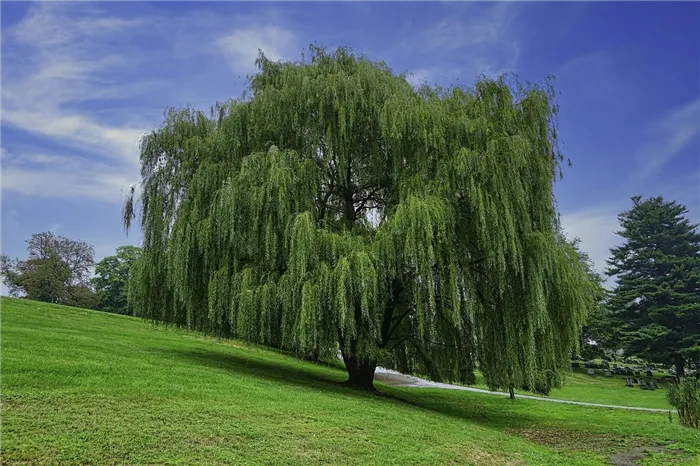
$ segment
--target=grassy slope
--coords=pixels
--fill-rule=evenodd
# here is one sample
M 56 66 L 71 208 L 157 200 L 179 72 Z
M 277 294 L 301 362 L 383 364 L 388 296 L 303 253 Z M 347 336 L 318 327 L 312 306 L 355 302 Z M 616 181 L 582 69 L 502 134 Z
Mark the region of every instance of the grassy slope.
M 346 376 L 341 370 L 306 363 L 270 351 L 247 347 L 235 342 L 218 342 L 186 332 L 156 328 L 137 319 L 41 303 L 2 298 L 2 464 L 144 464 L 331 464 L 604 464 L 611 453 L 658 442 L 687 451 L 684 455 L 661 454 L 647 459 L 654 464 L 667 464 L 672 460 L 694 464 L 700 451 L 700 433 L 668 422 L 667 415 L 570 406 L 452 391 L 379 387 L 385 396 L 365 395 L 337 386 Z

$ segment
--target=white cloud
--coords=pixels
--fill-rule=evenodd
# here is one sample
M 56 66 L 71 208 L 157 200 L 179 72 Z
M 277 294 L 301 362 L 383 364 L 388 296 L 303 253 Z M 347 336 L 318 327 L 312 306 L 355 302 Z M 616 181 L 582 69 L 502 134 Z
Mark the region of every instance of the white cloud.
M 438 80 L 454 78 L 455 76 L 459 75 L 459 68 L 448 68 L 432 67 L 430 68 L 420 68 L 412 71 L 406 78 L 411 85 L 415 87 L 418 87 L 426 83 L 430 84 Z
M 277 26 L 268 25 L 263 27 L 252 27 L 237 29 L 218 39 L 217 44 L 230 61 L 235 71 L 253 71 L 255 67 L 255 61 L 258 56 L 258 51 L 262 50 L 266 57 L 271 60 L 276 61 L 287 59 L 298 51 L 296 36 L 290 30 Z
M 639 168 L 633 177 L 633 181 L 643 181 L 660 170 L 669 162 L 683 151 L 700 136 L 700 97 L 677 109 L 671 111 L 651 124 L 648 131 L 649 137 L 647 142 L 636 153 L 636 157 L 639 162 Z
M 431 80 L 436 73 L 436 69 L 420 68 L 413 71 L 407 75 L 406 79 L 412 86 L 417 87 Z

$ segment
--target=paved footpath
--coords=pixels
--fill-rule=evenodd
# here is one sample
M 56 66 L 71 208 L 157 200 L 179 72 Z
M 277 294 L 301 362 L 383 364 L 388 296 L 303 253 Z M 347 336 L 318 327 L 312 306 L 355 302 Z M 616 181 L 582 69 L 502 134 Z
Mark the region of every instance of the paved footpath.
M 377 367 L 375 374 L 375 379 L 387 384 L 395 386 L 414 388 L 437 388 L 466 391 L 507 397 L 510 395 L 505 392 L 493 391 L 465 386 L 434 382 L 407 375 L 388 369 Z M 623 406 L 592 403 L 573 401 L 556 399 L 534 396 L 516 394 L 516 398 L 530 399 L 541 401 L 585 406 L 631 410 L 668 413 L 669 409 L 663 409 Z

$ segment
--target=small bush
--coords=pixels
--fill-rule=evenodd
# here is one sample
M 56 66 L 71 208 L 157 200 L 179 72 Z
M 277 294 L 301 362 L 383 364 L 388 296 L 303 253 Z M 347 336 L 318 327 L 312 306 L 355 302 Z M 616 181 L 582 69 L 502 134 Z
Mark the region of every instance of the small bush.
M 686 377 L 678 380 L 668 388 L 668 399 L 671 405 L 677 408 L 681 425 L 691 427 L 696 429 L 700 429 L 700 378 L 694 377 Z

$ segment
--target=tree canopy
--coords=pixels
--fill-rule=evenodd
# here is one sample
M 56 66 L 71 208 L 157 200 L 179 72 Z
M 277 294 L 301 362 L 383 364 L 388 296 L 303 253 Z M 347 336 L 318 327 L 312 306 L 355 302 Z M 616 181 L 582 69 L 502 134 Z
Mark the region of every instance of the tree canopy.
M 132 267 L 141 255 L 141 248 L 134 246 L 128 245 L 118 247 L 115 255 L 105 257 L 95 265 L 95 276 L 91 281 L 100 300 L 100 310 L 123 314 L 133 314 L 133 309 L 128 303 L 128 292 L 130 280 L 130 274 Z
M 124 218 L 127 230 L 139 206 L 144 248 L 132 297 L 138 313 L 151 319 L 293 351 L 302 356 L 335 356 L 340 349 L 353 386 L 370 388 L 376 365 L 426 375 L 434 380 L 473 382 L 477 362 L 490 387 L 559 385 L 591 301 L 589 281 L 574 249 L 559 239 L 558 217 L 553 190 L 562 159 L 557 147 L 554 95 L 549 83 L 520 85 L 507 77 L 479 80 L 473 88 L 415 88 L 385 65 L 341 48 L 330 54 L 312 46 L 310 56 L 297 63 L 270 61 L 261 54 L 247 92 L 239 99 L 214 106 L 211 117 L 191 108 L 167 110 L 163 126 L 144 137 L 141 146 L 141 185 L 125 203 Z
M 700 236 L 697 224 L 693 224 L 685 217 L 688 212 L 686 207 L 674 201 L 667 201 L 662 197 L 652 197 L 643 200 L 641 196 L 634 196 L 631 210 L 622 212 L 618 217 L 622 230 L 617 233 L 625 240 L 623 245 L 611 249 L 611 257 L 608 261 L 608 275 L 616 277 L 617 285 L 610 297 L 609 306 L 620 329 L 620 343 L 626 351 L 654 361 L 675 364 L 678 377 L 683 375 L 686 361 L 700 362 Z
M 21 295 L 27 298 L 42 301 L 91 308 L 96 306 L 97 300 L 89 285 L 89 277 L 94 261 L 94 248 L 82 240 L 74 240 L 48 232 L 34 234 L 27 242 L 28 260 L 11 259 L 8 255 L 3 255 L 0 262 L 0 274 L 10 293 L 15 296 Z

